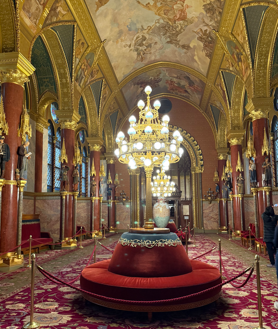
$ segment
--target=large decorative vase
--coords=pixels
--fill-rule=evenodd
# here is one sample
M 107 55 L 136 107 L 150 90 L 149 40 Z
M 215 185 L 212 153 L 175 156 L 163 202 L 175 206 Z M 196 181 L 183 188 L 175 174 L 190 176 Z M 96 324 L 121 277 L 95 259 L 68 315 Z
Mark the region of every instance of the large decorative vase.
M 169 221 L 170 217 L 170 209 L 168 203 L 167 204 L 163 198 L 160 198 L 155 204 L 153 208 L 153 219 L 155 223 L 158 228 L 165 228 L 167 225 Z

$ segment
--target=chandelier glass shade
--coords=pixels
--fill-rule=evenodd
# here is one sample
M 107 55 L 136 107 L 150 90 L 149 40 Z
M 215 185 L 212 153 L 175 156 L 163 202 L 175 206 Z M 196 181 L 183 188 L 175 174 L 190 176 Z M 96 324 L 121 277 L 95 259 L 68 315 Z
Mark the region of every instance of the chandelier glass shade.
M 118 147 L 115 151 L 115 154 L 121 163 L 128 164 L 131 170 L 139 167 L 152 168 L 156 166 L 162 166 L 165 170 L 169 169 L 169 164 L 172 163 L 178 162 L 183 153 L 183 148 L 179 147 L 183 139 L 178 129 L 170 136 L 168 125 L 170 119 L 168 115 L 164 115 L 160 121 L 158 111 L 161 105 L 157 99 L 151 108 L 150 99 L 151 87 L 147 86 L 144 91 L 147 95 L 147 104 L 145 105 L 144 101 L 140 100 L 137 105 L 140 110 L 138 123 L 134 115 L 129 117 L 130 127 L 128 130 L 129 140 L 125 137 L 125 135 L 121 130 L 118 134 L 116 140 Z
M 161 171 L 157 170 L 157 176 L 153 176 L 153 180 L 151 183 L 152 188 L 152 193 L 154 197 L 164 197 L 171 196 L 172 193 L 175 192 L 175 183 L 170 181 L 171 177 L 166 175 L 164 170 Z

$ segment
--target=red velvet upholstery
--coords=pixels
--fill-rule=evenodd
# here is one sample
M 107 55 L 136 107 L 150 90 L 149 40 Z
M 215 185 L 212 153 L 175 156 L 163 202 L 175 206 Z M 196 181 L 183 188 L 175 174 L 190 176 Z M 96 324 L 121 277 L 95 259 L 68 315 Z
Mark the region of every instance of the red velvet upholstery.
M 87 291 L 102 295 L 103 296 L 131 300 L 143 300 L 141 301 L 168 299 L 192 294 L 209 288 L 221 283 L 221 277 L 218 269 L 214 267 L 199 261 L 191 261 L 192 268 L 192 272 L 185 274 L 172 277 L 130 277 L 113 273 L 108 270 L 111 260 L 105 260 L 92 265 L 83 270 L 80 281 L 81 288 Z M 209 292 L 192 297 L 182 302 L 189 303 L 202 300 L 214 296 L 221 291 L 221 286 Z M 173 302 L 168 303 L 173 305 Z
M 256 235 L 255 229 L 255 225 L 251 223 L 250 222 L 249 227 L 251 230 L 251 238 L 255 238 L 255 233 Z M 249 238 L 249 230 L 245 231 L 241 231 L 241 237 Z
M 114 251 L 113 256 L 108 269 L 111 272 L 126 276 L 137 277 L 169 277 L 188 273 L 192 271 L 191 265 L 187 255 L 182 245 L 170 246 L 147 248 L 124 246 L 118 243 Z
M 165 227 L 168 228 L 170 229 L 170 232 L 176 232 L 177 230 L 177 228 L 174 222 L 169 222 L 167 226 Z
M 22 249 L 27 248 L 29 247 L 29 243 L 28 239 L 30 238 L 30 235 L 32 235 L 32 239 L 34 239 L 37 241 L 32 241 L 32 247 L 33 247 L 41 245 L 49 245 L 53 243 L 53 240 L 48 232 L 40 232 L 40 221 L 39 216 L 40 215 L 37 214 L 33 215 L 23 215 L 22 220 Z

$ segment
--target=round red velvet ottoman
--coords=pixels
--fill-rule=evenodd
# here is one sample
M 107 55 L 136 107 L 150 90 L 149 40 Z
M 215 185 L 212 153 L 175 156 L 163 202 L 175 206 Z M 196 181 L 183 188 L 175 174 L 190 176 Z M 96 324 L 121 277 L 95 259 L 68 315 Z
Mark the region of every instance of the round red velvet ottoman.
M 82 271 L 80 282 L 81 289 L 99 295 L 98 297 L 83 293 L 84 297 L 91 302 L 107 307 L 115 309 L 142 312 L 154 312 L 175 311 L 199 307 L 210 303 L 218 299 L 221 288 L 216 286 L 221 282 L 221 277 L 217 268 L 198 261 L 190 261 L 179 239 L 175 233 L 157 234 L 124 233 L 119 240 L 111 260 L 105 260 L 89 266 Z M 191 297 L 175 300 L 177 298 L 201 292 L 212 287 L 208 292 L 201 293 Z

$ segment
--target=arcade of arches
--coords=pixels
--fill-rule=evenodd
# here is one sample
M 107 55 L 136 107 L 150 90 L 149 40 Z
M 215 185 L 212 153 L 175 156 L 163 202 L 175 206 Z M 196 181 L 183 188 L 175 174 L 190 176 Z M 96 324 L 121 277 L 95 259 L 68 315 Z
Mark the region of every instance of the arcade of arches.
M 143 227 L 146 214 L 146 176 L 142 167 L 133 170 L 118 161 L 114 153 L 117 146 L 115 140 L 119 131 L 127 132 L 131 114 L 138 118 L 137 101 L 145 98 L 144 87 L 151 85 L 151 103 L 157 99 L 161 101 L 160 116 L 167 114 L 170 118 L 170 132 L 177 128 L 183 137 L 182 147 L 184 152 L 179 163 L 171 164 L 168 172 L 176 187 L 176 192 L 167 198 L 176 228 L 189 226 L 198 234 L 213 234 L 231 229 L 235 239 L 253 223 L 255 238 L 263 238 L 264 227 L 261 215 L 267 206 L 278 204 L 278 1 L 232 0 L 128 0 L 0 0 L 0 128 L 2 140 L 9 150 L 1 154 L 0 205 L 0 268 L 11 269 L 20 266 L 20 262 L 12 264 L 14 249 L 28 239 L 30 226 L 39 224 L 40 233 L 47 232 L 46 237 L 57 243 L 63 241 L 62 248 L 75 247 L 76 243 L 70 239 L 82 227 L 88 233 L 94 231 L 100 238 L 103 227 L 113 232 L 125 232 L 130 228 Z M 24 252 L 29 246 L 23 244 L 17 251 Z M 11 259 L 7 264 L 2 259 Z M 158 200 L 153 196 L 153 204 Z

